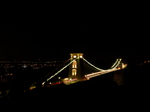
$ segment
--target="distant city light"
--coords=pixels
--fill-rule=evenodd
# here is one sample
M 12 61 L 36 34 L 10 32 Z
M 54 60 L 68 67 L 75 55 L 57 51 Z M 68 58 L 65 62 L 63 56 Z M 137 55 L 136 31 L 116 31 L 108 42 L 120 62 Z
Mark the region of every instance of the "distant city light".
M 27 65 L 24 65 L 21 67 L 26 68 L 27 68 Z

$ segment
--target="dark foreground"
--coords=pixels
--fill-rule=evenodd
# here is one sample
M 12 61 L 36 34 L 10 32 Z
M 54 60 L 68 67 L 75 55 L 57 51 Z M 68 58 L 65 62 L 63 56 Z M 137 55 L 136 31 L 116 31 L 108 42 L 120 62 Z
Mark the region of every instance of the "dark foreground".
M 70 112 L 71 111 L 89 111 L 94 112 L 96 111 L 107 112 L 111 111 L 120 112 L 134 111 L 149 112 L 150 110 L 150 90 L 149 92 L 150 84 L 150 73 L 149 69 L 150 67 L 150 63 L 145 63 L 147 64 L 140 65 L 136 65 L 128 64 L 128 66 L 124 71 L 124 76 L 125 84 L 122 86 L 120 86 L 115 82 L 105 77 L 96 77 L 88 81 L 78 83 L 70 85 L 65 85 L 63 84 L 49 87 L 37 88 L 30 91 L 24 92 L 17 89 L 10 92 L 9 98 L 1 98 L 0 101 L 0 106 L 1 110 L 3 109 L 6 111 L 18 110 L 21 111 L 37 111 L 35 110 L 44 111 L 49 111 L 53 112 L 64 111 Z
M 130 111 L 136 111 L 138 110 L 144 112 L 148 112 L 150 111 L 149 104 L 150 99 L 149 96 L 149 90 L 143 87 L 131 86 L 118 86 L 117 83 L 113 82 L 114 81 L 107 80 L 100 78 L 95 78 L 95 79 L 79 83 L 73 84 L 68 86 L 64 85 L 63 84 L 47 88 L 37 88 L 27 92 L 21 93 L 12 93 L 12 96 L 6 100 L 2 101 L 1 99 L 1 110 L 3 107 L 5 111 L 19 110 L 21 111 L 26 110 L 24 111 L 30 110 L 37 111 L 35 110 L 44 111 L 50 111 L 54 112 L 63 111 L 93 111 L 93 112 L 98 111 L 106 112 L 111 111 L 123 112 Z

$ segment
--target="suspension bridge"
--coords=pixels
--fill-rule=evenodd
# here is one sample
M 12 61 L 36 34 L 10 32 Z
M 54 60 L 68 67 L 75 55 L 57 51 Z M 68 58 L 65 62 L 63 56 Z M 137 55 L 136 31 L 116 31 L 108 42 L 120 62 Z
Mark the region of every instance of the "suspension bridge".
M 83 57 L 83 53 L 70 53 L 70 59 L 66 62 L 65 66 L 64 66 L 55 73 L 52 75 L 51 75 L 48 77 L 43 81 L 42 81 L 41 85 L 43 86 L 47 84 L 51 85 L 52 84 L 51 80 L 54 78 L 58 79 L 60 80 L 54 83 L 57 84 L 63 83 L 67 85 L 68 85 L 82 81 L 85 81 L 90 79 L 94 77 L 95 77 L 108 73 L 123 69 L 128 65 L 123 63 L 122 64 L 122 59 L 116 59 L 116 60 L 109 69 L 102 69 L 95 66 L 88 61 Z M 68 73 L 67 77 L 62 78 L 59 74 L 66 69 L 68 68 Z M 86 67 L 88 67 L 88 70 L 91 69 L 91 71 L 86 72 Z

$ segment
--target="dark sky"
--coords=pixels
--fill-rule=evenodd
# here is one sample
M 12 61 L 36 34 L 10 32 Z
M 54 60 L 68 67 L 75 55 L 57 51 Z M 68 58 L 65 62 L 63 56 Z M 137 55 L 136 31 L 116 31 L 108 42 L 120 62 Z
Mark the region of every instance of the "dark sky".
M 95 57 L 116 56 L 139 56 L 143 55 L 145 56 L 149 55 L 149 24 L 148 12 L 146 8 L 144 9 L 139 7 L 110 7 L 106 5 L 106 7 L 101 7 L 101 5 L 83 6 L 84 5 L 76 6 L 72 7 L 72 5 L 66 7 L 66 6 L 49 5 L 45 6 L 35 5 L 28 6 L 24 5 L 20 5 L 16 7 L 14 6 L 8 6 L 4 8 L 1 14 L 0 29 L 0 58 L 21 58 L 23 59 L 38 58 L 63 59 L 68 59 L 69 53 L 74 52 L 82 52 L 87 56 L 95 58 Z

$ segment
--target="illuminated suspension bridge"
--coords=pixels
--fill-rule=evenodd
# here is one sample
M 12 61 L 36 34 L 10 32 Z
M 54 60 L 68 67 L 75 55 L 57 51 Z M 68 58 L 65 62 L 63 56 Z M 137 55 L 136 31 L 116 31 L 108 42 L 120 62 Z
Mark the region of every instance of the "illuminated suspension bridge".
M 128 65 L 123 63 L 122 64 L 122 59 L 116 59 L 116 60 L 112 66 L 108 69 L 101 69 L 95 66 L 88 61 L 84 58 L 82 53 L 71 53 L 71 58 L 69 59 L 69 63 L 62 67 L 62 68 L 52 75 L 44 80 L 45 81 L 42 81 L 41 85 L 43 86 L 47 84 L 51 84 L 51 80 L 55 77 L 56 77 L 64 70 L 69 67 L 69 71 L 68 76 L 60 80 L 62 81 L 57 82 L 57 84 L 62 83 L 67 84 L 65 85 L 69 85 L 80 81 L 85 81 L 90 79 L 91 78 L 102 75 L 108 73 L 123 69 Z M 86 73 L 85 75 L 85 65 L 87 65 L 94 70 L 94 72 Z M 60 79 L 60 77 L 57 78 Z

